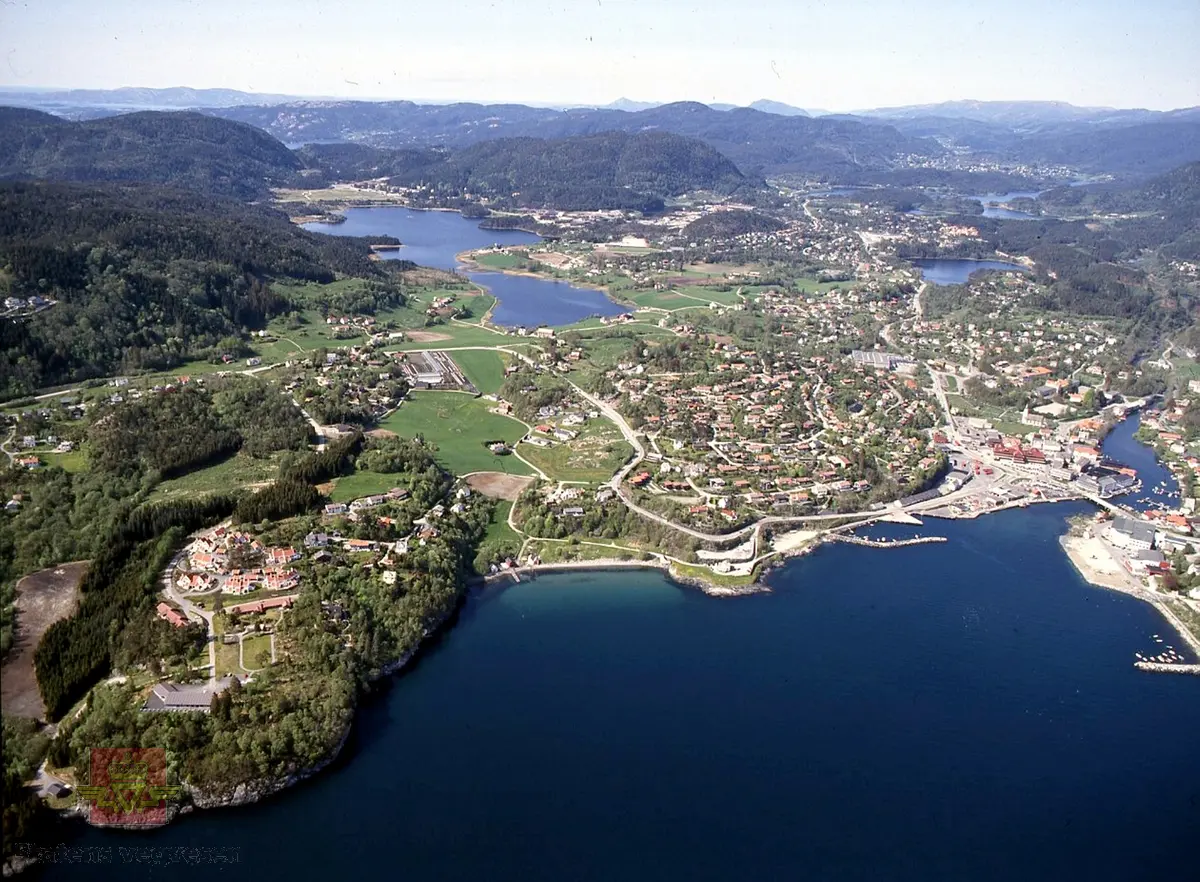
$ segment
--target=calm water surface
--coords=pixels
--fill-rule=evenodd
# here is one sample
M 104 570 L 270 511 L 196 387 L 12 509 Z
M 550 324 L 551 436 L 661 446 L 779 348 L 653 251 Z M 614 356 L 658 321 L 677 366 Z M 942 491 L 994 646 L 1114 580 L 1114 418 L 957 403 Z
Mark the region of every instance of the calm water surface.
M 1006 203 L 1018 198 L 1025 198 L 1036 199 L 1043 191 L 1012 191 L 1005 193 L 988 193 L 966 197 L 981 203 L 984 208 L 983 217 L 1017 220 L 1035 219 L 1035 215 L 1025 212 L 989 206 L 989 202 Z
M 1022 265 L 1002 261 L 959 259 L 929 258 L 910 261 L 920 272 L 923 279 L 939 285 L 964 284 L 973 273 L 984 270 L 1025 270 Z
M 478 221 L 464 218 L 456 212 L 418 211 L 402 207 L 351 208 L 345 212 L 346 221 L 338 224 L 311 223 L 303 226 L 310 231 L 346 236 L 389 235 L 397 237 L 405 246 L 397 251 L 382 252 L 380 256 L 389 259 L 407 259 L 422 265 L 448 270 L 457 269 L 456 254 L 497 244 L 505 246 L 524 245 L 541 241 L 538 236 L 521 231 L 481 230 Z M 608 298 L 603 292 L 548 280 L 490 272 L 468 272 L 472 280 L 488 288 L 500 301 L 493 311 L 491 321 L 506 326 L 566 325 L 596 315 L 616 315 L 629 310 Z
M 345 760 L 316 779 L 255 807 L 197 813 L 161 831 L 141 836 L 76 827 L 78 845 L 240 845 L 242 862 L 233 868 L 53 866 L 48 879 L 321 879 L 357 876 L 449 880 L 1005 880 L 1160 880 L 1193 878 L 1200 817 L 1200 678 L 1139 673 L 1132 666 L 1135 651 L 1162 651 L 1150 635 L 1169 633 L 1154 610 L 1126 596 L 1087 587 L 1056 544 L 1067 514 L 1090 510 L 1080 503 L 1008 511 L 973 521 L 928 521 L 921 532 L 948 536 L 949 543 L 885 551 L 833 545 L 771 574 L 772 594 L 715 600 L 644 571 L 559 575 L 475 596 L 454 628 L 415 667 L 361 711 Z

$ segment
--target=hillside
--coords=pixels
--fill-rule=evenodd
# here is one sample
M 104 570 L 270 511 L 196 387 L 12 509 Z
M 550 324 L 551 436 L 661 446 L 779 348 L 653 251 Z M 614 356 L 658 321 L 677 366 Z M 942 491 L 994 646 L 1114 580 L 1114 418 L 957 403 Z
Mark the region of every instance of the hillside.
M 1118 173 L 1146 176 L 1165 173 L 1186 163 L 1200 160 L 1200 120 L 1180 120 L 1148 122 L 1116 128 L 1079 128 L 1069 131 L 1055 131 L 1025 138 L 1003 151 L 1008 157 L 1022 161 L 1035 161 L 1068 165 L 1084 171 Z
M 263 194 L 269 186 L 294 182 L 302 165 L 299 159 L 276 139 L 251 126 L 196 113 L 147 111 L 81 122 L 69 122 L 39 111 L 17 108 L 0 108 L 0 179 L 47 179 L 81 182 L 143 182 L 169 184 L 211 194 L 249 198 Z
M 712 212 L 686 225 L 679 233 L 680 238 L 690 241 L 701 241 L 710 239 L 725 240 L 741 235 L 758 232 L 774 232 L 785 227 L 784 223 L 770 216 L 758 212 L 741 210 Z
M 22 321 L 0 321 L 1 397 L 12 397 L 49 384 L 151 368 L 165 369 L 197 356 L 230 349 L 226 338 L 236 339 L 292 305 L 270 288 L 273 279 L 329 282 L 342 275 L 374 278 L 384 299 L 390 296 L 389 272 L 395 262 L 372 262 L 366 240 L 310 234 L 291 224 L 280 212 L 231 200 L 148 186 L 17 183 L 0 183 L 0 296 L 27 298 L 37 294 L 58 303 Z
M 355 145 L 309 145 L 298 154 L 329 178 L 389 177 L 395 185 L 429 187 L 449 193 L 467 192 L 486 197 L 492 204 L 565 210 L 610 209 L 661 210 L 664 198 L 704 189 L 725 195 L 757 188 L 725 157 L 700 141 L 663 132 L 636 134 L 609 132 L 594 135 L 548 140 L 529 138 L 501 138 L 450 151 L 402 149 L 387 150 Z
M 609 131 L 638 132 L 662 131 L 699 139 L 726 156 L 748 175 L 790 172 L 828 179 L 849 179 L 864 171 L 889 169 L 902 154 L 941 155 L 938 143 L 906 136 L 888 126 L 866 121 L 814 119 L 803 116 L 784 116 L 743 107 L 722 112 L 696 102 L 681 102 L 635 111 L 599 108 L 559 110 L 512 105 L 420 105 L 409 102 L 301 102 L 260 107 L 229 107 L 209 112 L 259 126 L 284 141 L 354 141 L 382 147 L 461 147 L 489 140 L 512 137 L 563 138 Z

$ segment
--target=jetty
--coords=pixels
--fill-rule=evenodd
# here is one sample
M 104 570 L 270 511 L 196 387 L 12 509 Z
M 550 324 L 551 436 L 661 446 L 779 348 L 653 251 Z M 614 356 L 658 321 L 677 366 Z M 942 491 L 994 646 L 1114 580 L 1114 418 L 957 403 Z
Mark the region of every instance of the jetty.
M 851 534 L 831 533 L 828 537 L 833 540 L 866 547 L 879 548 L 894 548 L 917 545 L 946 542 L 948 538 L 941 536 L 917 537 L 905 539 L 868 539 Z
M 1173 673 L 1197 675 L 1200 676 L 1200 664 L 1190 664 L 1168 663 L 1145 661 L 1137 661 L 1133 665 L 1140 670 L 1155 672 Z

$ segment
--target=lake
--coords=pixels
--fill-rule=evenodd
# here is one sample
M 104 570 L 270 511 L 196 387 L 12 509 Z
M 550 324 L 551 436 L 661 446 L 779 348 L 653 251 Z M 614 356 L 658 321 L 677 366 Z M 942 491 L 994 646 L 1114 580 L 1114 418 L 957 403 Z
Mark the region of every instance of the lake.
M 983 206 L 983 216 L 990 218 L 1024 220 L 1035 219 L 1035 215 L 1025 212 L 990 206 L 989 203 L 1007 203 L 1019 198 L 1026 198 L 1035 199 L 1042 193 L 1047 191 L 1012 191 L 1005 193 L 989 193 L 965 197 L 980 202 Z
M 43 879 L 308 880 L 350 876 L 450 880 L 683 880 L 795 879 L 1001 882 L 1076 879 L 1105 882 L 1193 877 L 1200 816 L 1200 678 L 1142 673 L 1132 667 L 1135 652 L 1161 651 L 1152 634 L 1183 650 L 1151 606 L 1083 583 L 1057 545 L 1068 515 L 1093 510 L 1080 502 L 1002 512 L 972 521 L 928 521 L 918 532 L 949 537 L 945 544 L 881 550 L 831 544 L 770 574 L 771 594 L 714 599 L 648 572 L 598 572 L 554 575 L 473 595 L 454 626 L 414 667 L 363 708 L 344 758 L 322 775 L 258 806 L 196 813 L 159 832 L 133 834 L 74 826 L 73 845 L 238 847 L 242 859 L 234 867 L 89 865 L 52 866 Z
M 345 211 L 345 221 L 337 224 L 310 223 L 303 226 L 310 231 L 344 236 L 388 235 L 398 238 L 405 245 L 398 250 L 379 253 L 384 259 L 407 259 L 423 265 L 451 271 L 461 269 L 455 256 L 464 251 L 499 245 L 504 246 L 528 245 L 541 241 L 537 235 L 515 230 L 484 230 L 479 228 L 479 220 L 463 218 L 458 212 L 422 211 L 397 206 L 352 208 Z M 615 303 L 601 291 L 543 279 L 492 272 L 466 272 L 470 279 L 490 290 L 500 300 L 490 317 L 493 323 L 505 326 L 567 325 L 594 315 L 615 315 L 630 311 L 628 307 Z
M 964 284 L 974 272 L 985 270 L 1012 270 L 1025 271 L 1025 267 L 1019 264 L 993 260 L 980 260 L 932 258 L 928 259 L 915 259 L 910 262 L 920 271 L 923 279 L 938 285 Z

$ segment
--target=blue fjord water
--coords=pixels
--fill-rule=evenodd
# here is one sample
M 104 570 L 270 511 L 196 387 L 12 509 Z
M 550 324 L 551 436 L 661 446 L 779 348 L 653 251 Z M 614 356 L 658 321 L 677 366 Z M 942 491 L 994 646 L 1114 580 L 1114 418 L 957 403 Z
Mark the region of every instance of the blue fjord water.
M 405 245 L 397 251 L 380 252 L 383 258 L 411 260 L 419 264 L 453 271 L 457 265 L 456 255 L 464 251 L 500 244 L 505 246 L 524 245 L 540 241 L 537 235 L 515 230 L 481 230 L 478 220 L 466 219 L 456 212 L 414 210 L 402 207 L 372 207 L 346 210 L 344 222 L 336 224 L 312 223 L 303 226 L 310 231 L 345 236 L 392 235 Z M 537 278 L 492 272 L 468 272 L 468 277 L 491 291 L 499 301 L 490 318 L 494 323 L 506 326 L 566 325 L 596 315 L 615 315 L 628 311 L 600 291 Z
M 165 830 L 133 834 L 75 827 L 74 844 L 118 846 L 238 846 L 241 862 L 233 867 L 51 866 L 47 879 L 321 879 L 353 876 L 443 880 L 973 880 L 1147 880 L 1192 878 L 1200 819 L 1200 678 L 1140 673 L 1131 666 L 1135 651 L 1162 651 L 1151 635 L 1172 636 L 1154 609 L 1126 596 L 1086 586 L 1056 544 L 1066 516 L 1091 510 L 1083 504 L 1056 504 L 957 522 L 929 520 L 920 532 L 948 536 L 944 544 L 884 550 L 829 545 L 770 574 L 771 594 L 720 600 L 674 585 L 653 571 L 558 574 L 515 586 L 486 588 L 470 599 L 454 627 L 407 673 L 363 707 L 344 757 L 319 777 L 256 806 L 191 814 Z
M 1142 485 L 1141 491 L 1121 496 L 1119 502 L 1140 511 L 1146 511 L 1152 508 L 1176 508 L 1178 504 L 1178 482 L 1169 470 L 1158 460 L 1152 447 L 1141 443 L 1133 437 L 1140 427 L 1141 413 L 1136 413 L 1117 424 L 1105 438 L 1102 445 L 1102 451 L 1106 457 L 1134 468 Z

